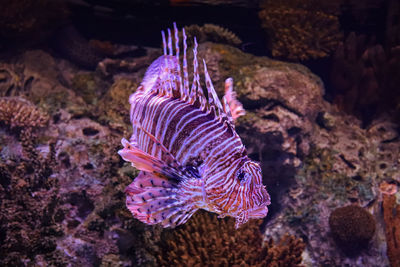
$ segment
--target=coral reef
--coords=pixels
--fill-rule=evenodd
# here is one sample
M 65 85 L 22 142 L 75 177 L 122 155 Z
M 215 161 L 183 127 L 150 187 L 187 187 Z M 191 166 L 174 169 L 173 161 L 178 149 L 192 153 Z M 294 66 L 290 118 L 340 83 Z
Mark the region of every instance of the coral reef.
M 195 36 L 198 43 L 202 43 L 208 41 L 219 43 L 228 44 L 234 46 L 239 46 L 242 42 L 240 38 L 235 34 L 229 30 L 218 25 L 210 24 L 205 24 L 201 26 L 195 24 L 193 25 L 186 26 L 184 27 L 187 37 L 187 42 L 189 46 L 193 45 L 193 40 Z M 183 34 L 180 33 L 181 39 Z
M 234 228 L 234 224 L 233 219 L 229 218 L 223 219 L 217 219 L 217 215 L 204 212 L 199 212 L 186 224 L 171 233 L 165 244 L 170 249 L 162 251 L 158 258 L 161 266 L 169 266 L 172 264 L 176 266 L 244 266 L 298 266 L 301 262 L 301 255 L 305 245 L 301 240 L 289 235 L 285 236 L 276 244 L 271 238 L 265 245 L 262 244 L 263 238 L 259 228 L 260 221 L 253 220 L 236 230 Z
M 335 209 L 331 214 L 329 218 L 329 223 L 332 234 L 339 247 L 347 254 L 352 255 L 359 253 L 362 249 L 366 249 L 375 232 L 376 223 L 372 215 L 364 209 L 355 205 L 347 206 Z
M 215 44 L 206 43 L 199 46 L 199 55 L 211 63 L 209 68 L 212 79 L 216 81 L 215 86 L 220 94 L 223 90 L 223 78 L 231 76 L 240 101 L 244 104 L 247 114 L 238 120 L 237 130 L 241 136 L 251 157 L 261 162 L 264 175 L 264 182 L 272 193 L 272 202 L 269 216 L 274 217 L 268 222 L 267 234 L 278 239 L 286 232 L 293 230 L 300 233 L 308 239 L 306 252 L 311 259 L 310 266 L 322 263 L 335 266 L 345 265 L 356 266 L 356 258 L 346 258 L 338 248 L 329 232 L 329 215 L 335 208 L 352 204 L 357 204 L 368 209 L 376 221 L 376 232 L 366 253 L 362 252 L 363 264 L 372 266 L 388 264 L 388 260 L 381 252 L 387 245 L 379 240 L 385 240 L 382 222 L 378 219 L 382 214 L 378 192 L 379 183 L 391 177 L 400 177 L 399 163 L 396 157 L 400 152 L 397 126 L 385 117 L 372 121 L 368 127 L 363 130 L 361 122 L 352 116 L 341 113 L 338 109 L 323 100 L 324 89 L 320 80 L 300 65 L 283 63 L 266 58 L 254 57 L 231 47 Z
M 0 232 L 0 265 L 17 266 L 22 262 L 26 265 L 57 266 L 156 266 L 163 262 L 185 255 L 190 256 L 184 263 L 217 259 L 227 253 L 229 262 L 241 264 L 240 254 L 251 262 L 292 260 L 307 266 L 388 266 L 389 261 L 385 254 L 386 243 L 395 244 L 384 232 L 381 192 L 393 192 L 393 184 L 399 185 L 399 165 L 400 141 L 396 125 L 384 117 L 372 121 L 368 127 L 362 129 L 360 120 L 342 113 L 334 106 L 323 100 L 324 89 L 321 81 L 305 67 L 246 54 L 231 46 L 207 42 L 199 45 L 199 57 L 205 59 L 218 94 L 223 95 L 225 78 L 233 77 L 236 91 L 247 112 L 238 122 L 236 128 L 246 144 L 250 157 L 261 162 L 264 182 L 273 194 L 268 217 L 263 223 L 265 234 L 260 234 L 257 221 L 250 222 L 235 233 L 230 219 L 218 220 L 213 214 L 201 213 L 180 228 L 171 231 L 145 225 L 132 218 L 125 206 L 124 189 L 138 173 L 121 160 L 116 152 L 120 146 L 121 136 L 129 136 L 130 129 L 128 96 L 141 81 L 148 65 L 160 53 L 146 48 L 145 55 L 134 60 L 120 60 L 91 72 L 40 50 L 27 51 L 7 61 L 1 62 L 0 71 L 7 79 L 0 79 L 1 96 L 14 97 L 5 99 L 27 99 L 34 110 L 47 117 L 46 127 L 24 126 L 19 130 L 2 120 L 0 130 L 0 204 L 2 209 Z M 376 221 L 375 233 L 367 248 L 357 258 L 347 257 L 338 249 L 329 230 L 329 215 L 333 209 L 355 203 L 369 211 Z M 212 252 L 199 258 L 191 252 L 202 254 L 205 247 L 215 248 Z M 290 236 L 285 237 L 285 233 L 294 234 L 304 239 L 304 244 Z M 243 250 L 250 245 L 261 253 L 257 259 L 253 250 Z M 386 225 L 393 225 L 394 217 L 385 220 Z M 274 240 L 261 243 L 264 235 Z M 203 240 L 205 245 L 196 243 Z
M 37 136 L 33 132 L 34 128 L 44 126 L 48 120 L 47 114 L 38 111 L 36 107 L 27 101 L 19 98 L 1 98 L 0 103 L 1 110 L 0 120 L 14 129 L 19 127 L 18 139 L 1 129 L 0 147 L 2 152 L 0 159 L 0 207 L 2 211 L 0 218 L 1 225 L 0 229 L 0 259 L 1 266 L 20 266 L 32 261 L 41 262 L 39 254 L 49 260 L 58 256 L 54 252 L 57 246 L 56 239 L 65 235 L 59 224 L 59 211 L 58 206 L 60 202 L 59 194 L 59 184 L 56 178 L 52 176 L 55 164 L 55 143 L 49 139 L 46 154 L 36 148 Z
M 383 208 L 384 214 L 385 228 L 387 243 L 387 253 L 391 266 L 400 266 L 400 257 L 399 259 L 400 251 L 400 219 L 398 214 L 400 214 L 400 207 L 399 194 L 395 195 L 391 195 L 383 194 Z
M 329 56 L 336 48 L 342 40 L 338 18 L 334 13 L 335 8 L 331 9 L 325 8 L 321 2 L 315 1 L 294 1 L 290 0 L 278 3 L 270 0 L 266 0 L 261 5 L 262 9 L 259 13 L 260 18 L 269 38 L 269 45 L 273 56 L 293 60 L 303 60 L 321 58 Z
M 336 105 L 347 113 L 352 114 L 363 120 L 366 126 L 371 120 L 386 112 L 391 112 L 400 101 L 398 96 L 399 92 L 398 86 L 399 78 L 400 55 L 395 47 L 386 53 L 382 46 L 369 39 L 363 35 L 358 35 L 350 33 L 343 44 L 339 45 L 333 57 L 330 79 L 333 87 L 333 98 Z

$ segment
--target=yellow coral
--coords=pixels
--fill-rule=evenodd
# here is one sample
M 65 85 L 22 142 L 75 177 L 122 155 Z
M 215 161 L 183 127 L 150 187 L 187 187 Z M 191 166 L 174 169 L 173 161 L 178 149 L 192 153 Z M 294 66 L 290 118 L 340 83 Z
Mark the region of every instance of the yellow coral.
M 159 262 L 161 266 L 263 266 L 298 266 L 301 261 L 301 254 L 305 246 L 302 240 L 288 235 L 283 237 L 279 243 L 275 244 L 272 239 L 263 245 L 263 237 L 259 228 L 261 220 L 252 220 L 237 230 L 234 227 L 234 219 L 230 218 L 218 219 L 216 215 L 204 212 L 197 212 L 191 220 L 180 228 L 172 231 L 170 238 L 166 241 L 168 249 L 158 256 Z
M 283 5 L 275 5 L 270 1 L 265 1 L 265 8 L 259 14 L 262 21 L 262 25 L 266 30 L 269 35 L 271 52 L 274 57 L 279 57 L 294 60 L 303 60 L 321 58 L 328 56 L 337 48 L 342 39 L 342 34 L 339 28 L 338 16 L 325 12 L 321 6 L 310 7 L 312 2 L 311 1 L 300 1 L 301 5 L 295 1 L 288 1 Z

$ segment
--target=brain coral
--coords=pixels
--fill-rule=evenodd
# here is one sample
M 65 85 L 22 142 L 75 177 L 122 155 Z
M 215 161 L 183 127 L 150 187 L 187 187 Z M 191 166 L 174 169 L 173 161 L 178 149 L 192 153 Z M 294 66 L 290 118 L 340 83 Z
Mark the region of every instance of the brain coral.
M 354 255 L 367 247 L 369 242 L 373 236 L 375 231 L 375 221 L 372 215 L 363 208 L 355 205 L 347 206 L 335 209 L 331 214 L 329 218 L 329 223 L 332 234 L 335 240 L 345 253 L 349 255 Z

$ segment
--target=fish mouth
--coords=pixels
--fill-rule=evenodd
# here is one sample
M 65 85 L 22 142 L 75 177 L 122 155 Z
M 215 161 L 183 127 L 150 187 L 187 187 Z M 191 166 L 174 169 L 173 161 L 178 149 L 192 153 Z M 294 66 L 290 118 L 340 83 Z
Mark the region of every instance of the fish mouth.
M 249 218 L 255 219 L 256 218 L 263 218 L 267 215 L 268 211 L 268 207 L 266 206 L 270 203 L 266 202 L 259 206 L 250 210 L 248 210 L 248 214 Z
M 249 218 L 262 218 L 266 216 L 268 212 L 268 210 L 267 206 L 271 204 L 270 197 L 270 196 L 265 188 L 265 186 L 262 186 L 260 191 L 259 193 L 263 196 L 261 197 L 263 198 L 259 199 L 259 203 L 256 202 L 256 204 L 254 208 L 248 210 L 248 214 Z

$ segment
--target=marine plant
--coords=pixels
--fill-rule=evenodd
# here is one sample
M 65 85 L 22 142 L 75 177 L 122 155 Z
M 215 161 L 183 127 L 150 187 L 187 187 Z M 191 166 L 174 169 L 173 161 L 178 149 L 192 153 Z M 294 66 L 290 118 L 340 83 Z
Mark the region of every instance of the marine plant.
M 234 219 L 230 218 L 218 219 L 216 215 L 202 211 L 194 215 L 192 219 L 186 224 L 170 232 L 165 236 L 166 240 L 162 252 L 158 257 L 159 265 L 165 266 L 210 266 L 299 266 L 302 259 L 301 255 L 305 247 L 305 243 L 301 240 L 291 235 L 285 235 L 276 243 L 272 238 L 263 244 L 263 235 L 260 230 L 260 226 L 261 220 L 252 220 L 238 229 L 234 229 Z
M 261 6 L 262 10 L 258 13 L 262 22 L 262 26 L 267 32 L 269 39 L 269 46 L 274 57 L 285 58 L 292 60 L 302 60 L 322 58 L 330 55 L 336 48 L 342 39 L 342 34 L 340 31 L 340 27 L 338 18 L 334 12 L 331 13 L 326 10 L 336 10 L 337 8 L 330 9 L 319 2 L 311 0 L 305 1 L 288 0 L 276 2 L 276 1 L 267 0 L 262 2 Z

